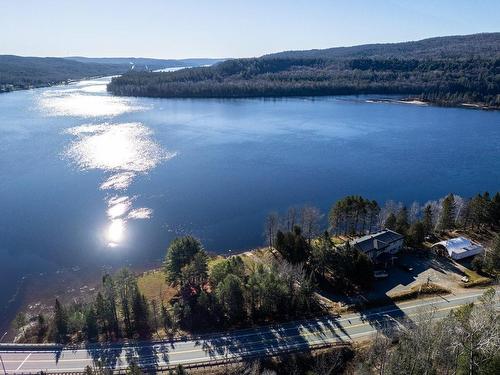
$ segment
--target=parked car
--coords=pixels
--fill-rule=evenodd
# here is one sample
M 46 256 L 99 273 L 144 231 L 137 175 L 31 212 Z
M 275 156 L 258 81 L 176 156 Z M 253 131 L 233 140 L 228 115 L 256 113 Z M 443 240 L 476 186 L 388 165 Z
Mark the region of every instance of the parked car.
M 461 279 L 462 282 L 467 283 L 469 282 L 469 280 L 468 276 L 463 276 Z
M 374 278 L 376 279 L 380 279 L 387 278 L 389 276 L 387 272 L 384 270 L 375 270 L 373 273 Z

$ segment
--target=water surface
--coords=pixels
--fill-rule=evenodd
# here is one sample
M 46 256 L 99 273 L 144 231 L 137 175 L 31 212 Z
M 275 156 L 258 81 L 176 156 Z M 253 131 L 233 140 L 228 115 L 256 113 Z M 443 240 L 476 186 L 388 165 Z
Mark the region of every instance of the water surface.
M 63 86 L 0 95 L 0 302 L 4 307 L 24 275 L 49 273 L 75 266 L 138 264 L 161 259 L 170 240 L 177 235 L 190 234 L 198 236 L 210 251 L 239 250 L 261 245 L 264 216 L 272 210 L 282 211 L 291 205 L 314 204 L 326 211 L 335 200 L 347 194 L 360 194 L 380 202 L 390 199 L 406 202 L 433 200 L 451 191 L 467 197 L 480 191 L 500 190 L 500 113 L 471 110 L 384 103 L 367 103 L 361 98 L 294 98 L 288 99 L 186 100 L 111 97 L 105 93 L 106 78 Z

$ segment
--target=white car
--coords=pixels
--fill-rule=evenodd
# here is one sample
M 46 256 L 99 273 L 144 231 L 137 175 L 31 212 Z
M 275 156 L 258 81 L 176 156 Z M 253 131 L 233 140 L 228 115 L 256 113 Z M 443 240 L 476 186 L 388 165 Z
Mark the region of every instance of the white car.
M 374 278 L 377 279 L 381 279 L 386 278 L 388 277 L 388 273 L 384 270 L 375 270 L 373 273 Z
M 462 282 L 467 283 L 469 282 L 469 280 L 468 276 L 463 276 L 461 279 Z

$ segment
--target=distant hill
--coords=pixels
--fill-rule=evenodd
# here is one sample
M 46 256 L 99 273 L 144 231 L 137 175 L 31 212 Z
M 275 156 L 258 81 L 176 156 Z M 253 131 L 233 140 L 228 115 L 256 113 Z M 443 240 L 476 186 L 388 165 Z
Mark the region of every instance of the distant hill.
M 130 70 L 133 65 L 136 70 L 154 70 L 175 67 L 181 67 L 209 65 L 223 60 L 219 59 L 198 59 L 168 60 L 141 58 L 97 58 L 75 57 L 63 58 L 43 57 L 26 57 L 11 55 L 0 55 L 0 92 L 52 85 L 71 80 L 76 80 L 90 77 L 122 74 Z
M 148 70 L 155 70 L 176 67 L 195 67 L 212 65 L 219 62 L 224 61 L 224 59 L 195 58 L 187 59 L 165 59 L 143 58 L 128 57 L 122 58 L 94 58 L 74 56 L 72 57 L 66 57 L 66 59 L 87 63 L 113 64 L 131 66 L 133 65 L 137 67 L 141 70 L 145 70 L 146 66 Z
M 444 105 L 453 105 L 469 103 L 492 107 L 500 107 L 500 33 L 432 38 L 419 41 L 387 44 L 375 44 L 319 50 L 281 52 L 256 58 L 227 60 L 209 67 L 195 68 L 163 73 L 131 72 L 113 79 L 107 90 L 116 95 L 161 97 L 214 97 L 223 98 L 369 94 L 397 94 Z
M 128 68 L 111 64 L 106 64 L 86 63 L 59 58 L 24 57 L 11 55 L 0 55 L 0 92 L 35 87 L 45 86 L 60 83 L 69 80 L 75 80 L 87 77 L 120 74 L 126 72 Z
M 288 51 L 265 55 L 265 58 L 290 58 L 339 59 L 349 59 L 360 58 L 383 59 L 395 58 L 400 59 L 431 59 L 470 58 L 477 56 L 484 58 L 500 58 L 500 33 L 481 33 L 479 34 L 453 36 L 437 37 L 414 41 L 395 43 L 370 44 L 347 47 L 340 47 L 325 49 L 318 49 L 299 51 Z

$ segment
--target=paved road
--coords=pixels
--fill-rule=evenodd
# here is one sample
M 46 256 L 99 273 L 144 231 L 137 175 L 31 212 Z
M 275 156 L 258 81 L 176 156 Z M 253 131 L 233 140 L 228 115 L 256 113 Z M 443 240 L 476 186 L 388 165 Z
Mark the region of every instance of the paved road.
M 87 365 L 91 366 L 100 360 L 104 366 L 115 369 L 125 369 L 132 360 L 141 366 L 150 367 L 204 362 L 210 360 L 234 358 L 256 355 L 264 355 L 297 349 L 306 349 L 313 345 L 340 342 L 348 342 L 369 336 L 381 327 L 390 327 L 398 324 L 397 319 L 405 316 L 411 318 L 416 316 L 424 309 L 431 306 L 435 308 L 437 317 L 445 317 L 453 308 L 476 300 L 482 294 L 475 291 L 457 295 L 451 295 L 408 302 L 367 311 L 361 314 L 346 315 L 339 318 L 321 318 L 267 327 L 237 331 L 231 333 L 216 335 L 197 340 L 175 341 L 156 343 L 147 343 L 127 346 L 95 347 L 74 350 L 70 349 L 58 350 L 38 349 L 34 350 L 10 351 L 0 348 L 0 352 L 7 374 L 33 373 L 41 371 L 56 372 L 82 371 Z

